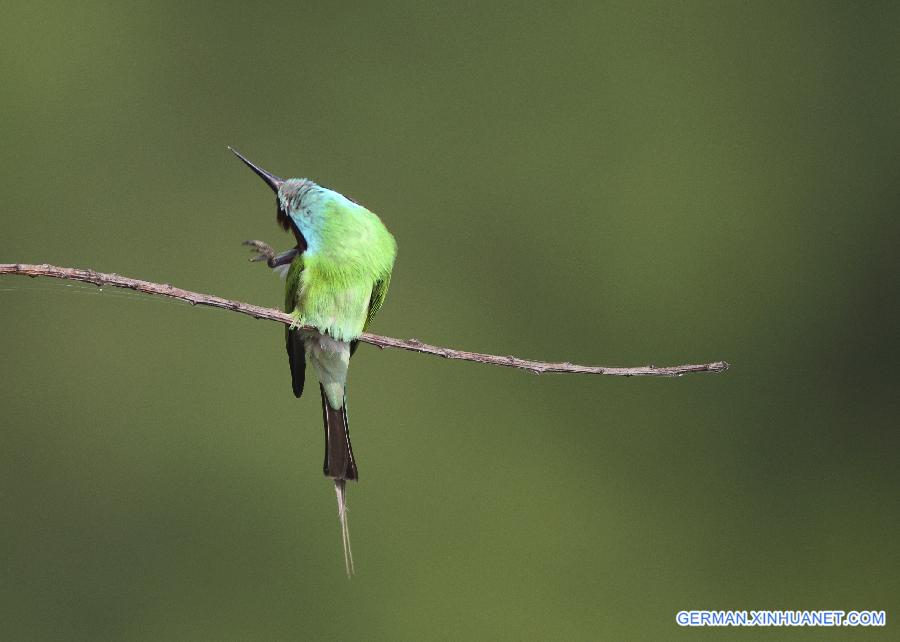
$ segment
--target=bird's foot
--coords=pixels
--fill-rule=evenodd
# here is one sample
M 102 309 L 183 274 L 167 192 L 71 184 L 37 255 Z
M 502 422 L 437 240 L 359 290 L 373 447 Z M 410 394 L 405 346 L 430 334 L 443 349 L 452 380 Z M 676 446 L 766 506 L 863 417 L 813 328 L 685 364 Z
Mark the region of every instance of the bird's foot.
M 250 262 L 268 261 L 274 259 L 275 253 L 271 246 L 259 240 L 247 240 L 242 243 L 242 245 L 247 246 L 253 251 L 258 253 L 249 259 Z
M 243 242 L 243 245 L 250 247 L 252 251 L 258 252 L 248 260 L 253 262 L 265 261 L 269 268 L 274 268 L 290 264 L 293 260 L 300 252 L 296 247 L 278 254 L 267 244 L 258 240 L 248 240 Z

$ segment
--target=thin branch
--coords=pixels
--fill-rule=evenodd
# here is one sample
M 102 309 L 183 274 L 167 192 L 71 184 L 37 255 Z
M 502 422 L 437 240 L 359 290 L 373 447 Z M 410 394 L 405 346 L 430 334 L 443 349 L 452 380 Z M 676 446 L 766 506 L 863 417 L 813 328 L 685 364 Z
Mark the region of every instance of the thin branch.
M 364 333 L 359 340 L 383 348 L 395 348 L 452 359 L 523 369 L 538 374 L 550 372 L 576 373 L 621 376 L 680 376 L 687 373 L 704 372 L 721 372 L 728 369 L 729 363 L 722 361 L 708 363 L 671 366 L 658 366 L 652 365 L 632 367 L 585 366 L 566 362 L 552 363 L 522 359 L 516 357 L 484 354 L 430 345 L 414 339 L 404 340 L 372 334 Z M 42 276 L 90 283 L 100 287 L 107 286 L 129 289 L 144 293 L 182 300 L 194 305 L 202 305 L 229 310 L 257 318 L 290 324 L 292 320 L 290 315 L 280 311 L 211 295 L 180 289 L 168 284 L 162 284 L 84 269 L 59 267 L 45 264 L 0 264 L 0 274 L 22 275 L 32 277 Z

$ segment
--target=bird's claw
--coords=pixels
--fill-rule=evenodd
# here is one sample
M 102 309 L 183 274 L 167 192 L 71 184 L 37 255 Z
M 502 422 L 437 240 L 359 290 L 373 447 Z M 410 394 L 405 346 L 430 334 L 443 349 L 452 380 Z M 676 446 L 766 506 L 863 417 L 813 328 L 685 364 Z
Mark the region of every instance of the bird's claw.
M 249 259 L 250 262 L 255 262 L 266 261 L 267 263 L 273 260 L 275 256 L 274 250 L 267 244 L 258 240 L 246 240 L 241 244 L 249 247 L 252 251 L 256 251 L 258 253 Z

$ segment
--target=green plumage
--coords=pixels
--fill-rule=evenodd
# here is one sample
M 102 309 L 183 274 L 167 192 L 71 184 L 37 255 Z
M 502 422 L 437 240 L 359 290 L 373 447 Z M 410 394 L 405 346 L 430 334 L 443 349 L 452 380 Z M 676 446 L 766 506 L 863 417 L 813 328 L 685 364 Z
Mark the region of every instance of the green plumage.
M 321 332 L 341 341 L 354 340 L 362 333 L 384 302 L 396 253 L 396 243 L 379 218 L 370 211 L 337 193 L 302 179 L 290 179 L 283 184 L 279 191 L 281 205 L 304 238 L 307 248 L 293 261 L 286 284 L 286 300 L 303 324 L 316 326 Z
M 318 186 L 304 178 L 284 181 L 279 190 L 279 204 L 304 242 L 305 250 L 292 261 L 285 282 L 285 310 L 295 316 L 297 325 L 315 326 L 322 337 L 288 329 L 287 345 L 296 395 L 302 392 L 305 368 L 300 362 L 297 342 L 302 341 L 316 370 L 331 408 L 340 409 L 344 402 L 347 364 L 343 357 L 343 344 L 354 342 L 368 327 L 385 300 L 396 253 L 396 243 L 379 218 L 367 209 L 335 192 Z M 323 336 L 335 340 L 323 342 Z

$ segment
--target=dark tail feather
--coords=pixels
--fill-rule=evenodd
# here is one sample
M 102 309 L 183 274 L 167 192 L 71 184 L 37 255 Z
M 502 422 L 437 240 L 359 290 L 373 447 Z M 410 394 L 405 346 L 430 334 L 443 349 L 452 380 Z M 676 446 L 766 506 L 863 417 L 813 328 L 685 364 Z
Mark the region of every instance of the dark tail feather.
M 325 432 L 325 456 L 323 469 L 325 476 L 338 480 L 358 480 L 358 474 L 350 440 L 347 418 L 346 401 L 341 409 L 333 409 L 328 402 L 323 388 L 320 384 L 323 409 L 323 416 Z
M 286 345 L 292 379 L 293 392 L 297 398 L 301 397 L 304 389 L 306 361 L 304 343 L 298 331 L 286 327 Z

